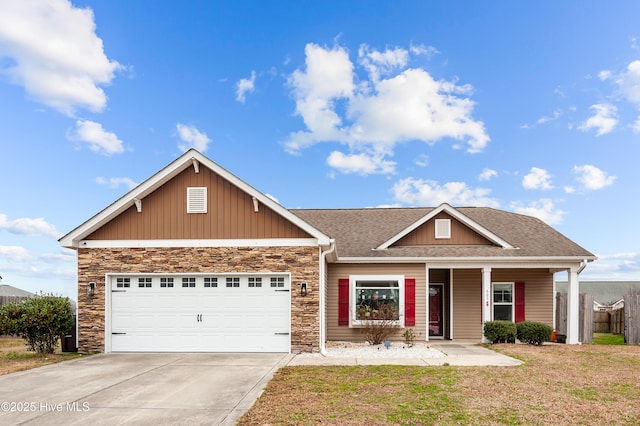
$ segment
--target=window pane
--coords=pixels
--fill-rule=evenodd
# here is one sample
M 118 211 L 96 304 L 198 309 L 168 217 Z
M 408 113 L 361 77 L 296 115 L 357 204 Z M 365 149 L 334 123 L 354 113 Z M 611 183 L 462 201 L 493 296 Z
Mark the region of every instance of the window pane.
M 494 296 L 494 303 L 512 303 L 512 295 L 513 289 L 511 284 L 494 284 L 494 288 L 493 292 Z
M 494 305 L 494 320 L 501 320 L 512 321 L 512 306 L 510 305 Z
M 399 302 L 399 290 L 396 288 L 381 288 L 373 289 L 365 287 L 357 287 L 356 290 L 357 297 L 356 302 L 358 307 L 357 310 L 357 319 L 362 320 L 372 319 L 372 316 L 380 315 L 380 311 L 385 308 L 389 308 L 393 310 L 393 319 L 399 319 L 399 314 L 398 310 Z

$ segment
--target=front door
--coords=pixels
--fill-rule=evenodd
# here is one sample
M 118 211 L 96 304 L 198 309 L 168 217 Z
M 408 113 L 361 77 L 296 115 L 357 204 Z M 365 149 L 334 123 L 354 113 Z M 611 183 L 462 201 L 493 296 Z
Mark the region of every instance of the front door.
M 443 296 L 444 284 L 429 284 L 429 337 L 444 337 L 444 318 L 443 314 L 444 310 L 444 298 Z

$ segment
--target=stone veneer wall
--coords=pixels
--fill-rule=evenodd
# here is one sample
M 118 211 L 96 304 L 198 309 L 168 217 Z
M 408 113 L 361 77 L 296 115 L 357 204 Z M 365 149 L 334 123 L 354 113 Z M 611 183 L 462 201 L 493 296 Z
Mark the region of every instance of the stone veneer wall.
M 78 249 L 78 350 L 85 353 L 105 350 L 105 273 L 189 273 L 212 272 L 220 273 L 235 272 L 291 272 L 291 349 L 293 353 L 319 352 L 319 247 L 259 247 L 224 248 L 136 248 Z M 304 281 L 308 282 L 308 293 L 305 298 L 300 295 L 298 284 Z M 96 282 L 96 289 L 92 297 L 86 294 L 87 282 Z

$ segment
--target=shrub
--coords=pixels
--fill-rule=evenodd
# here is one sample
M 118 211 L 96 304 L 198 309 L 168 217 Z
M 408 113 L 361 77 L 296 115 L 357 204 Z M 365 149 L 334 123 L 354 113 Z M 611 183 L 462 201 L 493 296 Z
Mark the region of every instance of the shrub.
M 415 343 L 415 340 L 417 336 L 414 329 L 412 328 L 406 328 L 402 334 L 403 339 L 405 344 L 410 347 L 413 347 Z
M 517 331 L 515 323 L 509 321 L 497 320 L 495 321 L 489 321 L 484 323 L 484 336 L 493 343 L 515 343 Z
M 517 339 L 524 343 L 530 344 L 541 345 L 545 342 L 551 340 L 551 336 L 553 331 L 552 327 L 546 324 L 532 321 L 525 321 L 517 324 Z
M 376 309 L 371 309 L 367 307 L 360 308 L 367 310 L 367 315 L 360 315 L 364 312 L 358 312 L 358 318 L 365 318 L 361 320 L 363 325 L 361 331 L 365 336 L 365 340 L 372 345 L 376 345 L 380 344 L 390 336 L 400 327 L 397 322 L 398 315 L 397 308 L 391 304 L 383 304 L 378 305 Z
M 25 339 L 29 349 L 40 353 L 53 353 L 57 346 L 59 339 L 74 325 L 73 312 L 68 298 L 42 294 L 19 302 L 7 304 L 0 308 L 0 334 L 7 334 L 16 335 Z

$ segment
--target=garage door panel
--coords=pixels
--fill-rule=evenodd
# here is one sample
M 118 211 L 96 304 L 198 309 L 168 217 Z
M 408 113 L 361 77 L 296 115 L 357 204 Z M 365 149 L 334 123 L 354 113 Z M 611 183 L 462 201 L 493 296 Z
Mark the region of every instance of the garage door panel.
M 195 287 L 181 287 L 182 277 L 175 275 L 173 279 L 174 287 L 160 287 L 160 277 L 155 277 L 151 280 L 142 280 L 146 287 L 138 287 L 138 277 L 130 277 L 131 288 L 119 289 L 111 293 L 111 351 L 182 352 L 288 352 L 290 347 L 290 298 L 288 278 L 278 278 L 280 288 L 274 289 L 269 286 L 269 277 L 262 275 L 262 287 L 248 287 L 247 277 L 240 278 L 240 287 L 227 287 L 223 275 L 217 279 L 218 287 L 204 287 L 204 277 L 195 277 Z M 112 289 L 116 285 L 113 278 Z

